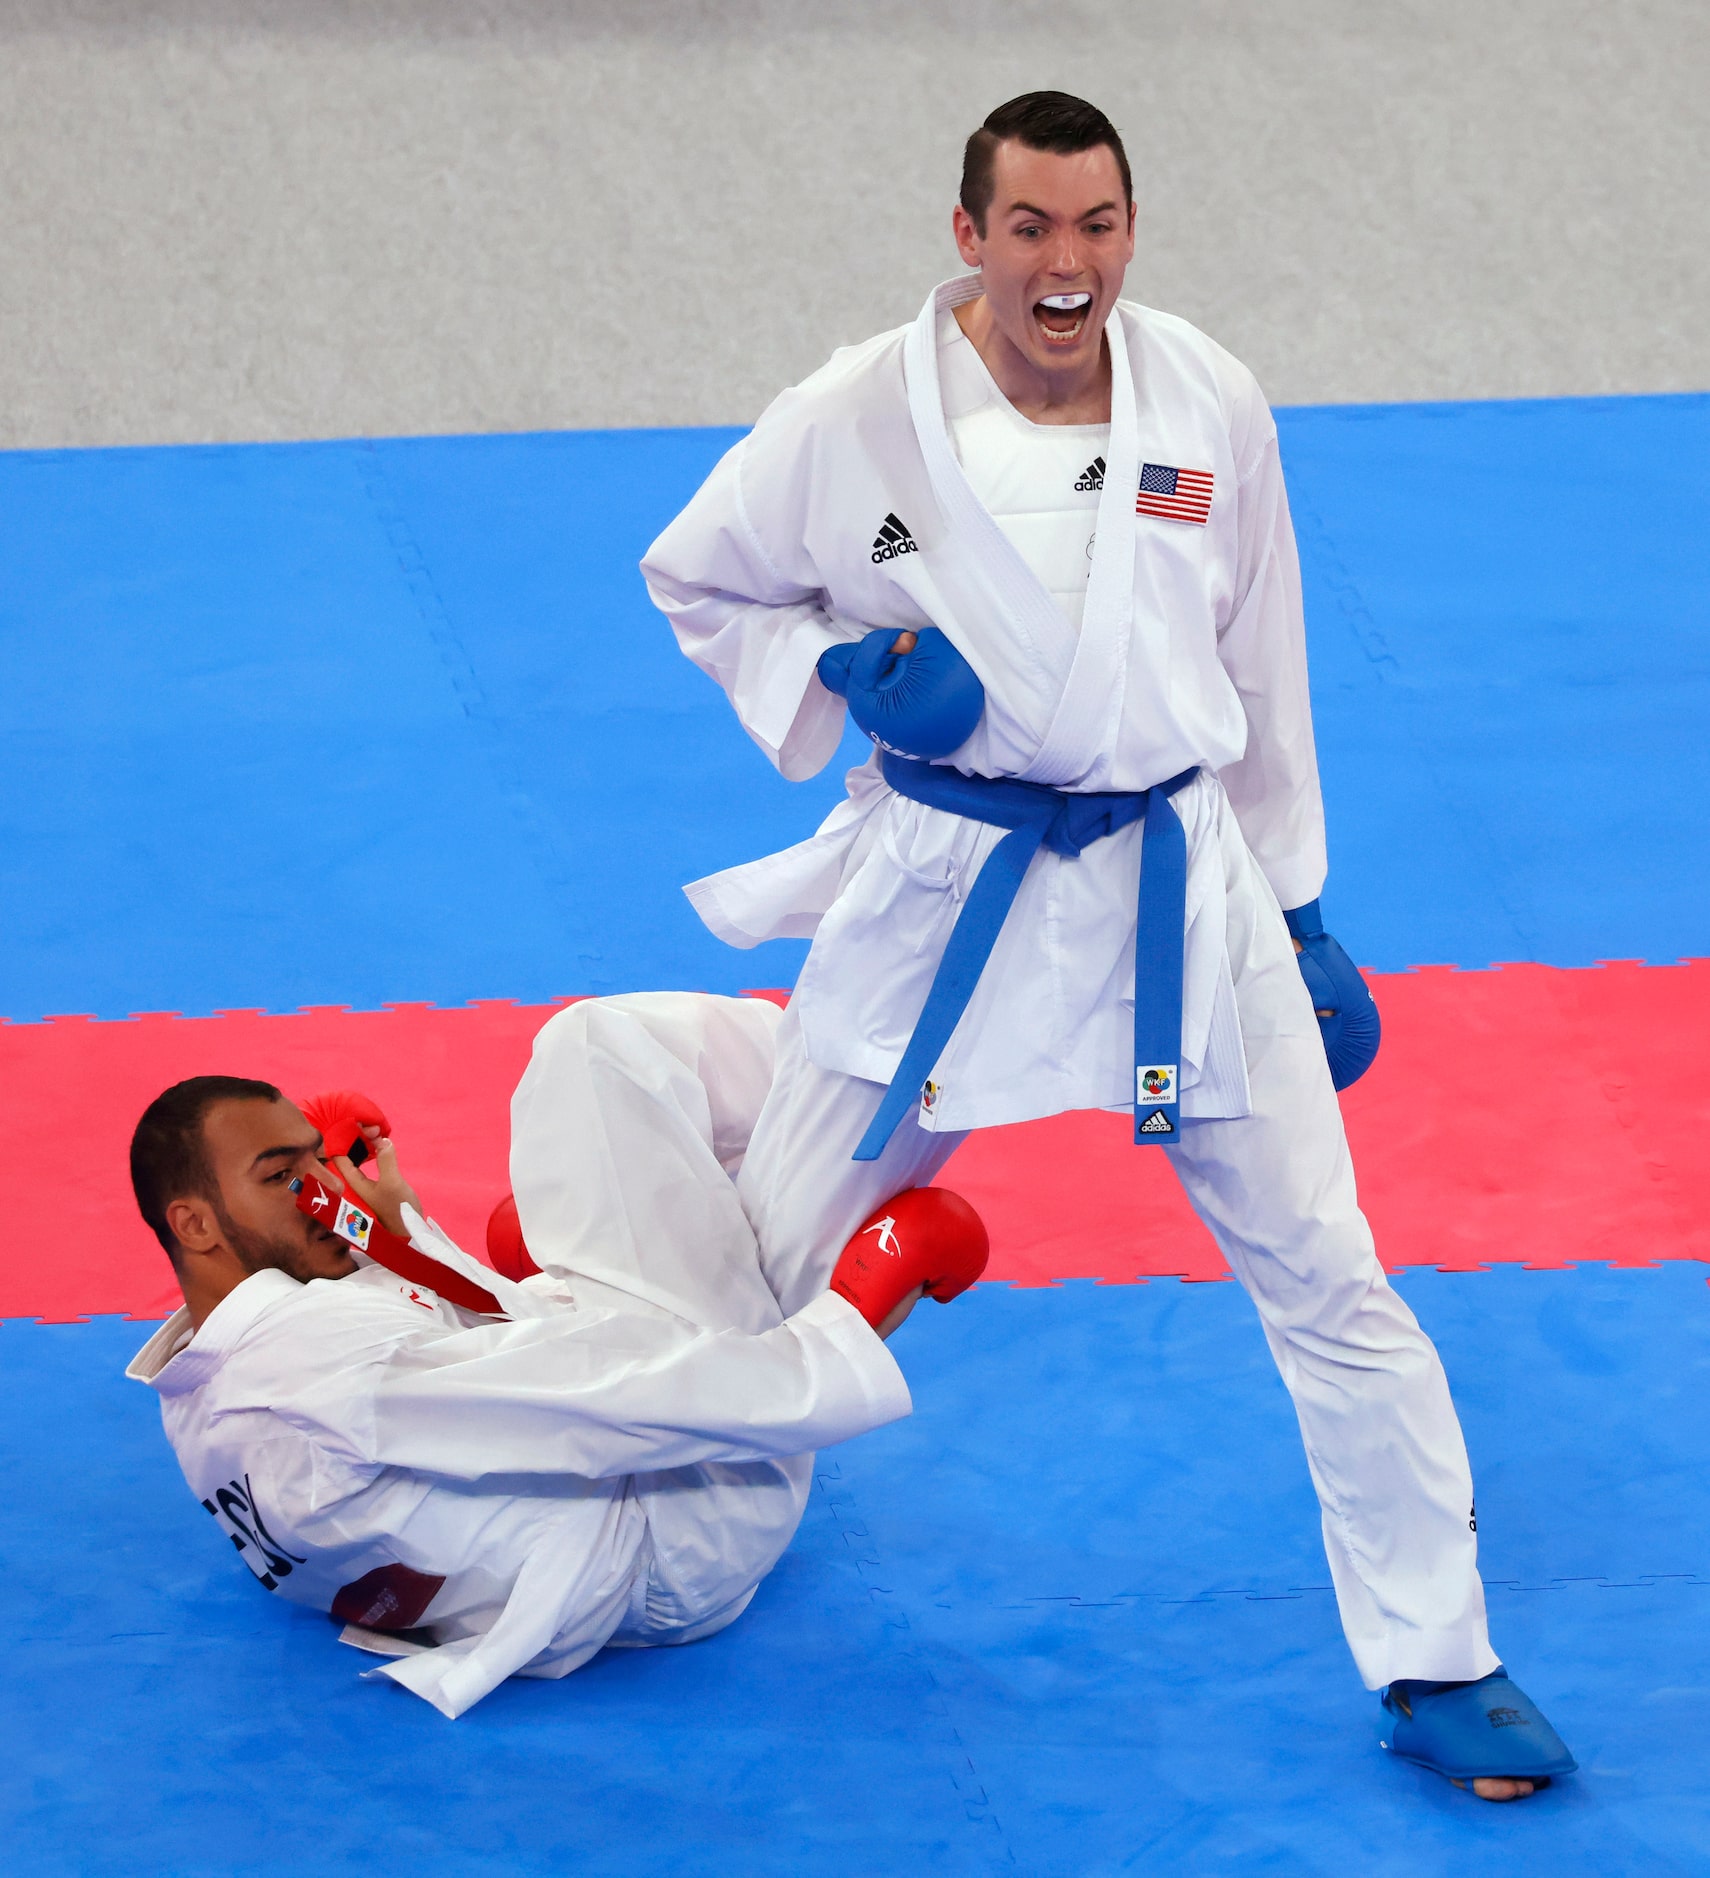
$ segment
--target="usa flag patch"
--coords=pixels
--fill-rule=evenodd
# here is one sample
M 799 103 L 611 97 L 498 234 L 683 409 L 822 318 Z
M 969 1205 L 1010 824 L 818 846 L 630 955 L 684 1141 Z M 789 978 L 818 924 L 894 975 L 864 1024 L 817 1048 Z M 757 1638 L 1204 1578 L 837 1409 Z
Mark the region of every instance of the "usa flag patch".
M 1203 526 L 1208 522 L 1213 494 L 1214 477 L 1212 472 L 1145 463 L 1142 467 L 1135 513 Z

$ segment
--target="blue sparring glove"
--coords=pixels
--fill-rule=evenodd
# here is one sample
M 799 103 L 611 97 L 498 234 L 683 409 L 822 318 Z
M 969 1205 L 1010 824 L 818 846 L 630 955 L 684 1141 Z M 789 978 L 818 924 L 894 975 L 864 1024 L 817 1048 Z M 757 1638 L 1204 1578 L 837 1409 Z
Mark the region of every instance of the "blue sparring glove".
M 856 642 L 832 646 L 821 655 L 816 670 L 824 686 L 847 699 L 850 715 L 861 730 L 895 752 L 923 759 L 947 756 L 965 742 L 979 723 L 984 707 L 984 688 L 969 664 L 939 628 L 920 628 L 915 647 L 903 655 L 890 650 L 901 633 L 877 628 Z
M 1297 960 L 1319 1021 L 1334 1086 L 1339 1092 L 1355 1082 L 1369 1068 L 1378 1051 L 1381 1035 L 1380 1015 L 1362 976 L 1341 946 L 1324 931 L 1317 899 L 1284 914 L 1289 933 L 1303 945 Z

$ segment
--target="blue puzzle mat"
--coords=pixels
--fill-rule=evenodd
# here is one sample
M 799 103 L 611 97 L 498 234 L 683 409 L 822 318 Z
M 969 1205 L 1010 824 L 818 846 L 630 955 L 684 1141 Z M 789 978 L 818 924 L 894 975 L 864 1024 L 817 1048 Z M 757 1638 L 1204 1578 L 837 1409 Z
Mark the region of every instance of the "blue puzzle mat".
M 1331 900 L 1359 959 L 1379 968 L 1524 959 L 1569 966 L 1615 957 L 1667 962 L 1710 949 L 1710 920 L 1699 867 L 1708 827 L 1698 806 L 1710 781 L 1703 724 L 1710 680 L 1710 397 L 1697 396 L 1305 410 L 1278 415 L 1307 589 L 1315 710 L 1331 833 Z
M 1697 1265 L 1648 1270 L 1403 1276 L 1399 1282 L 1446 1355 L 1474 1455 L 1495 1641 L 1579 1754 L 1583 1773 L 1519 1809 L 1487 1808 L 1378 1750 L 1376 1704 L 1358 1685 L 1336 1620 L 1293 1417 L 1245 1297 L 1233 1284 L 979 1289 L 949 1309 L 923 1308 L 898 1339 L 918 1402 L 914 1419 L 825 1456 L 803 1534 L 737 1627 L 676 1652 L 611 1652 L 563 1683 L 509 1683 L 455 1725 L 393 1688 L 366 1683 L 331 1623 L 268 1599 L 192 1500 L 160 1438 L 153 1397 L 118 1373 L 146 1332 L 132 1323 L 0 1328 L 10 1674 L 0 1700 L 9 1872 L 304 1874 L 394 1865 L 420 1873 L 771 1873 L 1442 1872 L 1485 1867 L 1647 1876 L 1701 1872 L 1710 1861 L 1710 1715 L 1710 1527 L 1700 1486 L 1710 1462 L 1710 1295 Z
M 458 1725 L 358 1675 L 328 1624 L 271 1603 L 223 1550 L 176 1474 L 147 1394 L 118 1376 L 142 1327 L 0 1325 L 0 1606 L 12 1673 L 0 1698 L 0 1866 L 23 1873 L 319 1874 L 400 1862 L 421 1873 L 1406 1872 L 1696 1873 L 1707 1869 L 1705 1268 L 1410 1275 L 1401 1281 L 1443 1348 L 1469 1430 L 1498 1645 L 1582 1758 L 1583 1774 L 1519 1809 L 1486 1808 L 1383 1756 L 1335 1622 L 1296 1430 L 1246 1303 L 1232 1285 L 982 1291 L 902 1333 L 917 1417 L 828 1457 L 802 1536 L 734 1632 L 681 1652 L 610 1654 L 564 1684 L 511 1683 Z M 688 878 L 801 837 L 840 793 L 838 769 L 799 789 L 776 780 L 645 603 L 634 561 L 735 433 L 671 431 L 0 456 L 0 1017 L 554 996 L 676 984 L 723 990 L 791 982 L 801 947 L 729 953 L 700 930 L 678 888 Z M 1349 950 L 1370 966 L 1677 957 L 1707 951 L 1710 397 L 1282 412 L 1279 416 L 1302 552 L 1333 857 L 1326 909 Z
M 729 952 L 700 928 L 679 890 L 684 880 L 801 838 L 841 793 L 841 764 L 804 787 L 781 783 L 648 605 L 635 561 L 736 433 L 665 431 L 0 456 L 0 1016 L 236 1008 L 555 995 L 680 985 L 722 990 L 793 982 L 800 946 Z M 1528 958 L 1570 966 L 1618 956 L 1668 962 L 1709 944 L 1703 900 L 1710 705 L 1710 397 L 1283 413 L 1280 420 L 1301 541 L 1333 861 L 1325 906 L 1353 955 L 1377 969 Z

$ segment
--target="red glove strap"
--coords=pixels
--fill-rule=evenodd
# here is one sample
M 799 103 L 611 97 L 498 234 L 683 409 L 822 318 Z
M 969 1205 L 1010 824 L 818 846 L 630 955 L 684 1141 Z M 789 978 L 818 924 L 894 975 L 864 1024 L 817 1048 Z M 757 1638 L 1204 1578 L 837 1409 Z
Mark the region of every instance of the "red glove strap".
M 413 1246 L 410 1240 L 391 1232 L 362 1203 L 331 1188 L 312 1175 L 304 1178 L 296 1190 L 296 1209 L 378 1263 L 413 1284 L 423 1286 L 456 1305 L 483 1314 L 504 1316 L 504 1309 L 494 1294 Z

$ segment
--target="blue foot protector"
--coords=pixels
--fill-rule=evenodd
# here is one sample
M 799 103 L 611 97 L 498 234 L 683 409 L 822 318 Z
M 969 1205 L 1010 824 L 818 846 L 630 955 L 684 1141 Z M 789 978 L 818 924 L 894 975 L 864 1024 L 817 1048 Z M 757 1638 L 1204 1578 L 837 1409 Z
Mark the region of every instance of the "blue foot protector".
M 1550 1777 L 1575 1771 L 1578 1764 L 1548 1721 L 1501 1667 L 1477 1682 L 1449 1683 L 1410 1679 L 1391 1683 L 1380 1695 L 1389 1733 L 1381 1744 L 1392 1752 L 1451 1779 L 1464 1781 L 1484 1777 L 1547 1781 Z

